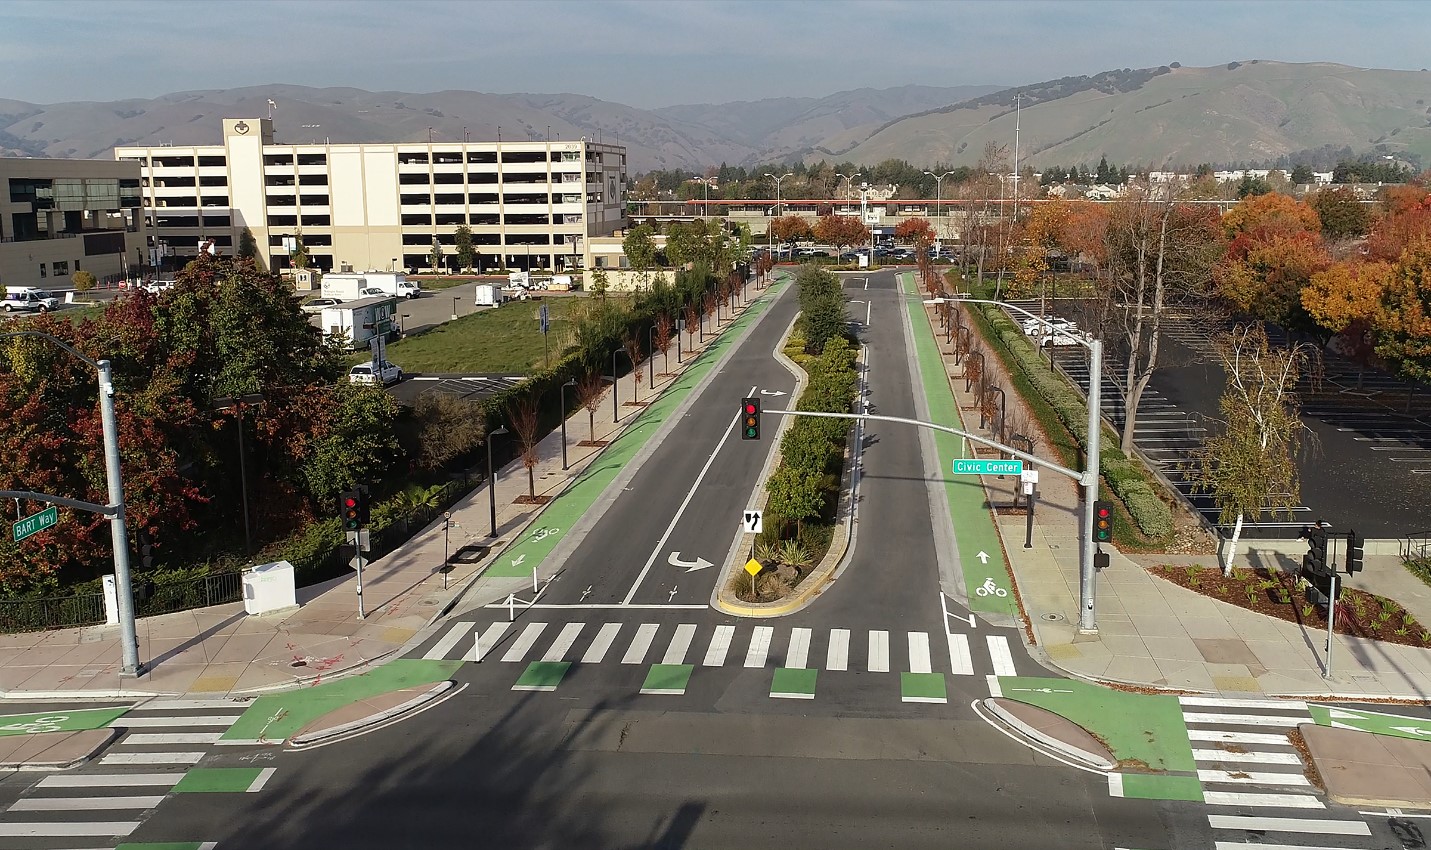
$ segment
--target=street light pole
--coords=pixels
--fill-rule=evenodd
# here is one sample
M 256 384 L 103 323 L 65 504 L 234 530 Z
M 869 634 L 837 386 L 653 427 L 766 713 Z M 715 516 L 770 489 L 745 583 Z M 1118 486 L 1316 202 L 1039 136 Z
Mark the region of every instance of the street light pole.
M 783 180 L 793 175 L 793 172 L 778 176 L 768 172 L 763 176 L 772 179 L 776 182 L 777 196 L 777 203 L 775 211 L 775 219 L 780 218 L 781 208 L 781 184 Z M 773 225 L 774 221 L 772 220 L 770 229 L 768 227 L 769 243 L 773 248 Z
M 612 372 L 611 379 L 613 391 L 613 419 L 615 423 L 619 421 L 618 385 L 617 358 L 621 349 L 613 350 L 612 361 Z
M 510 432 L 503 426 L 499 425 L 495 430 L 489 432 L 486 438 L 487 446 L 487 467 L 489 498 L 490 517 L 491 523 L 489 537 L 497 538 L 495 492 L 495 480 L 493 468 L 492 439 Z
M 654 324 L 648 328 L 648 362 L 649 366 L 648 373 L 650 387 L 654 392 L 654 356 L 655 352 L 654 339 L 654 335 L 656 328 Z
M 936 216 L 942 217 L 942 180 L 955 172 L 949 171 L 940 174 L 936 174 L 928 170 L 923 173 L 936 179 Z
M 567 418 L 566 395 L 567 388 L 571 387 L 575 387 L 577 383 L 575 379 L 570 379 L 560 387 L 562 449 L 563 471 L 568 469 L 567 431 L 566 422 Z

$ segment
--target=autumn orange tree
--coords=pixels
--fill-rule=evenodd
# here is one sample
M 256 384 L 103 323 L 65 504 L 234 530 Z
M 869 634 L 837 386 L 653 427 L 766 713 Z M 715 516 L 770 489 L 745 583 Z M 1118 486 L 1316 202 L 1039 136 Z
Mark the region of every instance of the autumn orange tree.
M 869 240 L 870 231 L 857 217 L 851 216 L 828 215 L 818 218 L 813 230 L 813 237 L 822 243 L 831 245 L 838 249 L 838 253 L 843 253 L 845 248 L 865 243 Z
M 1310 205 L 1278 192 L 1247 197 L 1232 208 L 1221 218 L 1229 241 L 1244 235 L 1260 240 L 1273 233 L 1318 232 L 1321 228 L 1321 222 L 1316 212 Z
M 1402 377 L 1411 381 L 1431 382 L 1431 237 L 1422 237 L 1408 246 L 1385 285 L 1381 307 L 1378 311 L 1375 352 L 1393 364 Z
M 1336 263 L 1324 270 L 1313 274 L 1301 294 L 1302 306 L 1316 324 L 1328 333 L 1342 335 L 1349 355 L 1363 364 L 1372 351 L 1372 337 L 1386 288 L 1393 271 L 1392 264 L 1379 261 L 1365 262 L 1354 258 Z
M 777 217 L 772 221 L 770 226 L 772 234 L 778 242 L 791 245 L 803 239 L 810 239 L 813 235 L 813 230 L 809 221 L 803 217 L 791 215 Z
M 898 240 L 908 242 L 917 250 L 924 250 L 933 245 L 936 240 L 936 231 L 930 220 L 920 217 L 910 217 L 899 222 L 894 231 L 894 237 Z
M 1311 206 L 1284 195 L 1270 193 L 1245 199 L 1223 215 L 1222 224 L 1230 240 L 1223 260 L 1216 269 L 1216 280 L 1221 297 L 1232 309 L 1246 316 L 1295 330 L 1314 330 L 1315 324 L 1302 307 L 1301 292 L 1313 275 L 1326 269 L 1332 263 L 1322 239 L 1320 218 Z
M 1068 205 L 1059 199 L 1033 207 L 1025 218 L 1019 234 L 1019 251 L 1013 263 L 1013 281 L 1010 287 L 1010 294 L 1015 297 L 1027 297 L 1035 292 L 1044 281 L 1049 269 L 1048 256 L 1050 252 L 1058 249 L 1058 243 L 1068 212 Z
M 1431 235 L 1431 192 L 1423 185 L 1413 183 L 1388 188 L 1384 191 L 1380 206 L 1380 215 L 1366 241 L 1365 247 L 1368 258 L 1394 262 L 1398 262 L 1408 246 L 1420 238 Z

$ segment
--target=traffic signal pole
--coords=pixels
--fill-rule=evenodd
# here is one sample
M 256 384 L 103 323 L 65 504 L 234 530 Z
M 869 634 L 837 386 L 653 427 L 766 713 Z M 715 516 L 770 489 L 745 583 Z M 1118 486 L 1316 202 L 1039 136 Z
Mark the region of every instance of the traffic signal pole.
M 1094 338 L 1089 340 L 1090 354 L 1090 382 L 1087 397 L 1087 450 L 1081 482 L 1084 488 L 1083 509 L 1084 519 L 1083 528 L 1089 532 L 1083 535 L 1080 559 L 1080 608 L 1078 628 L 1082 634 L 1096 634 L 1097 628 L 1095 615 L 1096 589 L 1095 545 L 1091 531 L 1094 527 L 1094 504 L 1098 497 L 1101 423 L 1100 403 L 1101 399 L 1102 339 Z

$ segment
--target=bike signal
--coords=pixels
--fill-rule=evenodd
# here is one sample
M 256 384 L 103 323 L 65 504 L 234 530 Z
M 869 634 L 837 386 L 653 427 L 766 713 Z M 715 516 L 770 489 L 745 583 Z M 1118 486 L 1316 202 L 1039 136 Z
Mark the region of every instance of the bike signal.
M 1099 500 L 1094 502 L 1093 511 L 1093 521 L 1091 538 L 1094 543 L 1111 543 L 1112 537 L 1112 519 L 1113 509 L 1112 502 Z
M 755 397 L 742 399 L 742 440 L 760 440 L 760 399 Z

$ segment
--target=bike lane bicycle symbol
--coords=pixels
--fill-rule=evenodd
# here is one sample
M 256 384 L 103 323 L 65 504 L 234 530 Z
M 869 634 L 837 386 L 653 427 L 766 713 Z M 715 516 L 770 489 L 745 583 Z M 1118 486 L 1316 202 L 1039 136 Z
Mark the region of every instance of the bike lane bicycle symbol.
M 559 527 L 541 527 L 532 532 L 528 539 L 532 542 L 539 542 L 550 537 L 558 535 L 561 530 Z
M 0 726 L 0 731 L 11 732 L 20 732 L 26 734 L 37 734 L 60 731 L 64 723 L 69 720 L 69 715 L 50 715 L 36 718 L 27 722 Z
M 976 595 L 982 597 L 992 596 L 999 597 L 1008 597 L 1008 591 L 1001 587 L 997 586 L 991 577 L 985 579 L 984 583 L 975 590 Z

